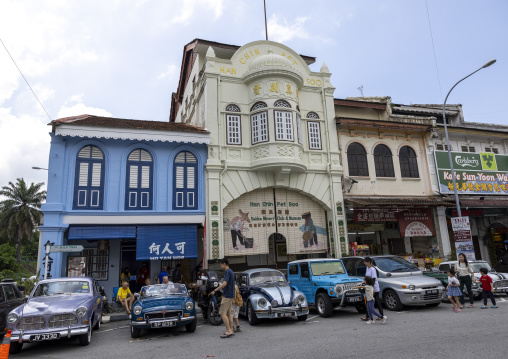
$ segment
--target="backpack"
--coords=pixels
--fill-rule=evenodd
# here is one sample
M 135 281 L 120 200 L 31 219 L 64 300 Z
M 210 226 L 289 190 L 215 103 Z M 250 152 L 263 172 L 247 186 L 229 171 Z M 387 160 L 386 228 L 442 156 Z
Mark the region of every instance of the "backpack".
M 234 301 L 236 305 L 240 307 L 243 306 L 243 300 L 241 295 L 239 291 L 236 286 L 235 291 L 235 296 Z

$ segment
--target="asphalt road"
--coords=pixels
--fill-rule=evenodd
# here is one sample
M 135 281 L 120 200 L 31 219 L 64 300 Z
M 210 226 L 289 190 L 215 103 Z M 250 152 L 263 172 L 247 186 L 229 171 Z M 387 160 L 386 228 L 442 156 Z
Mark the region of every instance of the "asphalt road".
M 65 339 L 57 341 L 31 344 L 25 344 L 21 353 L 9 356 L 12 358 L 91 358 L 95 359 L 158 358 L 261 358 L 265 359 L 302 358 L 438 358 L 442 359 L 455 358 L 505 358 L 508 338 L 508 296 L 496 295 L 499 309 L 480 310 L 481 302 L 477 301 L 473 309 L 466 308 L 460 313 L 451 312 L 451 304 L 442 304 L 436 308 L 419 307 L 407 308 L 400 312 L 384 311 L 388 318 L 386 325 L 379 323 L 369 325 L 359 320 L 360 315 L 351 307 L 335 311 L 331 318 L 322 318 L 312 311 L 305 323 L 291 318 L 264 321 L 256 327 L 251 327 L 244 318 L 239 319 L 243 331 L 228 339 L 220 339 L 219 335 L 225 331 L 223 326 L 217 327 L 204 323 L 200 315 L 196 333 L 187 333 L 184 328 L 168 328 L 142 332 L 142 338 L 135 340 L 130 338 L 128 321 L 116 322 L 104 324 L 99 331 L 94 332 L 91 345 L 84 347 L 79 346 L 78 339 Z

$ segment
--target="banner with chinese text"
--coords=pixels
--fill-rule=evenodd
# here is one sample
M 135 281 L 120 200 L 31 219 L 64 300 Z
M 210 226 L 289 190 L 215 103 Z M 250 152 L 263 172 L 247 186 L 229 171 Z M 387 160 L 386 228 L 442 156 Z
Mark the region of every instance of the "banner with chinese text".
M 166 260 L 190 258 L 197 258 L 197 225 L 154 225 L 152 226 L 137 226 L 136 260 Z
M 463 217 L 455 217 L 451 218 L 452 229 L 453 229 L 455 240 L 455 245 L 458 261 L 458 256 L 461 252 L 466 256 L 467 260 L 476 260 L 472 238 L 470 224 L 468 215 Z
M 400 231 L 402 237 L 421 237 L 434 236 L 435 232 L 433 220 L 432 215 L 432 209 L 428 208 L 412 208 L 414 209 L 401 210 L 398 214 Z

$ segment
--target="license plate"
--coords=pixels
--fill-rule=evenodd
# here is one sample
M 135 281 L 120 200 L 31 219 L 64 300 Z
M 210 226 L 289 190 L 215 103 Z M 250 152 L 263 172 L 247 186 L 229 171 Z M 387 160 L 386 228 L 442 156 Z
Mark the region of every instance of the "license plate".
M 347 301 L 350 302 L 358 302 L 362 300 L 362 297 L 347 297 Z
M 279 313 L 279 317 L 291 317 L 295 316 L 295 313 L 293 312 L 288 312 L 286 313 Z
M 169 327 L 173 327 L 176 326 L 176 322 L 174 321 L 167 321 L 165 322 L 157 322 L 151 323 L 151 328 Z
M 30 337 L 30 341 L 39 341 L 52 340 L 59 339 L 60 337 L 60 333 L 52 333 L 48 334 L 44 334 L 32 335 Z
M 438 290 L 436 289 L 434 290 L 426 290 L 426 294 L 438 294 Z

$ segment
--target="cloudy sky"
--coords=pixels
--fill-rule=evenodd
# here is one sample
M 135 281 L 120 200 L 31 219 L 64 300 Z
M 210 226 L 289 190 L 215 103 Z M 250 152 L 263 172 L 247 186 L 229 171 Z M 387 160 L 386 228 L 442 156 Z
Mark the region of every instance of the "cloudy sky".
M 263 0 L 162 0 L 158 1 L 144 0 L 73 1 L 69 0 L 0 0 L 0 37 L 53 119 L 72 115 L 91 114 L 148 120 L 166 121 L 170 113 L 170 93 L 176 90 L 184 45 L 195 38 L 240 45 L 264 38 Z M 333 1 L 267 0 L 268 29 L 270 40 L 282 42 L 301 54 L 318 57 L 311 69 L 318 71 L 324 60 L 333 74 L 332 82 L 336 88 L 335 97 L 360 96 L 358 87 L 363 86 L 364 96 L 391 96 L 395 103 L 441 103 L 449 88 L 458 80 L 494 57 L 499 61 L 493 66 L 480 72 L 459 86 L 450 97 L 449 103 L 463 103 L 466 121 L 508 124 L 508 112 L 505 103 L 508 93 L 508 2 L 504 0 L 471 1 L 467 0 L 347 0 Z M 26 85 L 4 48 L 0 44 L 0 151 L 3 155 L 0 165 L 0 186 L 23 176 L 27 181 L 47 182 L 47 172 L 31 170 L 32 166 L 46 167 L 49 149 L 48 118 Z M 436 59 L 433 52 L 427 7 L 432 29 Z

